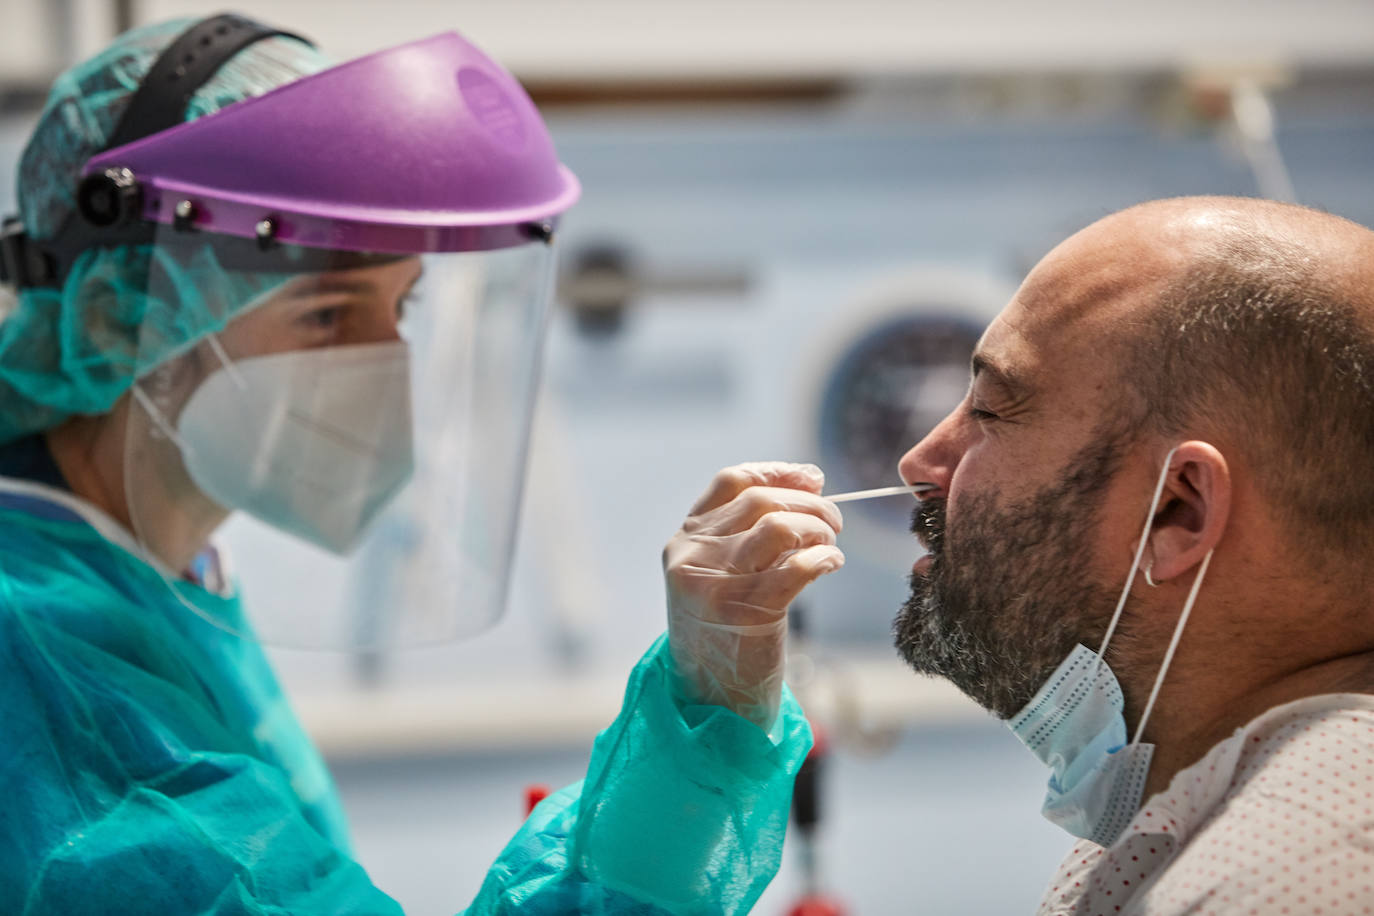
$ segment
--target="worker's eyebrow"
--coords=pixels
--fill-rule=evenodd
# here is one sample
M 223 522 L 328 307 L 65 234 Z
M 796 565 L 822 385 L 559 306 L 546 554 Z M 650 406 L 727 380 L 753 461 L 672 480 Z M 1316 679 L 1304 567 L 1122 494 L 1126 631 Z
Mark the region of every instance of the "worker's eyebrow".
M 376 284 L 371 281 L 337 277 L 329 274 L 310 274 L 303 277 L 285 292 L 288 299 L 308 299 L 336 294 L 364 296 L 374 294 L 377 289 Z
M 971 358 L 971 370 L 974 380 L 984 377 L 993 384 L 1001 388 L 1012 398 L 1019 399 L 1029 393 L 1030 387 L 1017 373 L 1007 367 L 999 365 L 981 352 L 975 352 Z

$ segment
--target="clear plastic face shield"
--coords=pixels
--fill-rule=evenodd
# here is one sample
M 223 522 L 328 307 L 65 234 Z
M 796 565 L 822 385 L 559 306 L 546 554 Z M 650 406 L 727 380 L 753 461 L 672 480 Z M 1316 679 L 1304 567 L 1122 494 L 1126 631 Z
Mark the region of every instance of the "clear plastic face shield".
M 186 122 L 186 95 L 244 45 L 279 32 L 237 17 L 221 15 L 194 25 L 160 56 L 114 132 L 120 141 L 86 161 L 74 211 L 50 238 L 34 238 L 15 220 L 0 228 L 0 281 L 78 291 L 86 347 L 101 356 L 92 369 L 129 392 L 109 416 L 125 436 L 122 474 L 107 483 L 141 553 L 180 603 L 225 630 L 281 646 L 376 649 L 438 643 L 478 632 L 501 615 L 513 550 L 552 274 L 554 226 L 581 193 L 576 178 L 560 161 L 537 109 L 514 77 L 456 33 L 445 33 L 359 58 Z
M 274 645 L 309 647 L 385 647 L 431 644 L 470 635 L 494 623 L 503 610 L 524 478 L 526 452 L 554 265 L 552 246 L 541 241 L 487 251 L 392 255 L 313 251 L 307 269 L 298 273 L 224 270 L 218 288 L 187 289 L 187 276 L 216 276 L 207 259 L 231 265 L 242 242 L 159 227 L 147 296 L 214 310 L 226 295 L 260 289 L 218 329 L 139 378 L 129 407 L 124 481 L 134 536 L 169 588 L 187 607 L 224 629 Z M 141 363 L 152 364 L 167 350 L 166 329 L 150 321 L 140 332 Z M 220 600 L 225 592 L 237 592 L 242 602 Z

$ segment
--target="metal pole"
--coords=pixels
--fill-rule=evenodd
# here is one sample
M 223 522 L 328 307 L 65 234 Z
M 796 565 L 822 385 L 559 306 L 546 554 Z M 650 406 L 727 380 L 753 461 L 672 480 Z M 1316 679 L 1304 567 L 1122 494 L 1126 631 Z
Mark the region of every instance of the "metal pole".
M 45 4 L 55 63 L 54 72 L 67 68 L 75 62 L 76 54 L 75 17 L 74 0 L 53 0 Z
M 1278 144 L 1273 106 L 1267 93 L 1256 82 L 1241 79 L 1231 87 L 1232 118 L 1240 136 L 1243 151 L 1254 175 L 1259 192 L 1263 197 L 1284 202 L 1296 202 L 1296 195 L 1288 168 Z
M 135 0 L 113 0 L 115 33 L 120 34 L 133 28 L 136 24 L 136 18 Z

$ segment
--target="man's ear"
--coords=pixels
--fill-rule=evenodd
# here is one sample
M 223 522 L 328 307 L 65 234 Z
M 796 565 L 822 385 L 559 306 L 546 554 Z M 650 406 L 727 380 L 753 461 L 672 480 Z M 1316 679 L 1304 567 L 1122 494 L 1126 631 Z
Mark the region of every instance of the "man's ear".
M 1228 522 L 1231 503 L 1232 483 L 1228 465 L 1223 455 L 1212 445 L 1199 441 L 1187 441 L 1173 452 L 1149 538 L 1152 559 L 1151 576 L 1156 582 L 1163 583 L 1194 569 L 1220 541 Z

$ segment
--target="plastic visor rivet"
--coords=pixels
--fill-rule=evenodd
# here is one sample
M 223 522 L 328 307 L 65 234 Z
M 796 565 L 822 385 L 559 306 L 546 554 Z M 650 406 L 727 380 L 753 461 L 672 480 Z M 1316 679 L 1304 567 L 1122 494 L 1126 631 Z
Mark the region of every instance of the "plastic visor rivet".
M 531 238 L 548 244 L 552 239 L 554 234 L 554 227 L 549 223 L 528 223 L 523 226 L 524 231 Z
M 120 224 L 138 215 L 140 208 L 139 188 L 133 174 L 128 168 L 112 168 L 100 173 L 88 176 L 79 184 L 77 196 L 78 209 L 90 224 L 100 227 L 107 227 Z
M 276 221 L 269 217 L 258 221 L 255 225 L 254 229 L 259 249 L 267 250 L 274 244 L 277 227 Z
M 182 231 L 188 231 L 192 228 L 196 214 L 196 206 L 192 201 L 184 199 L 175 204 L 173 225 L 175 229 Z

